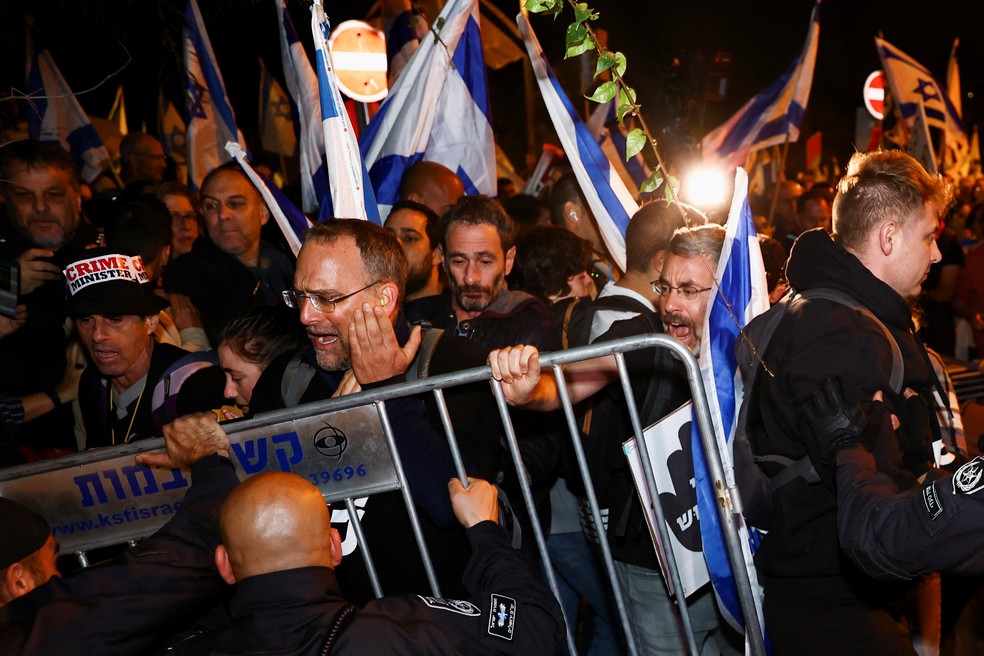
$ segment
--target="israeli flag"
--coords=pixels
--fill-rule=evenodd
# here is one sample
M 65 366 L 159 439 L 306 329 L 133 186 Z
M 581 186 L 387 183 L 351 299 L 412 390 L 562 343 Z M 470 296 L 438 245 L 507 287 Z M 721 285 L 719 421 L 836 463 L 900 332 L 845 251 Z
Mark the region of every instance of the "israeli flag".
M 628 189 L 589 130 L 579 116 L 554 75 L 526 16 L 520 13 L 516 20 L 524 40 L 541 93 L 555 129 L 582 191 L 596 220 L 609 254 L 620 269 L 625 270 L 625 232 L 631 217 L 638 209 L 633 193 Z
M 196 0 L 188 0 L 184 33 L 184 52 L 187 77 L 187 101 L 188 113 L 186 142 L 189 172 L 189 186 L 197 190 L 208 172 L 231 159 L 224 146 L 229 141 L 236 141 L 246 150 L 245 139 L 237 127 L 233 110 L 227 99 L 223 81 L 212 50 Z
M 27 76 L 28 106 L 28 130 L 30 138 L 42 141 L 57 141 L 70 152 L 85 182 L 92 183 L 102 172 L 111 169 L 111 159 L 95 129 L 59 70 L 47 48 L 36 54 L 29 36 L 27 42 L 27 59 L 29 67 Z
M 451 0 L 445 6 L 435 24 L 438 38 L 424 38 L 360 139 L 361 149 L 383 217 L 398 199 L 400 181 L 406 168 L 420 160 L 437 162 L 456 172 L 463 182 L 466 194 L 495 195 L 497 174 L 483 53 L 481 43 L 477 0 Z
M 281 230 L 293 253 L 296 257 L 302 244 L 304 232 L 312 226 L 310 220 L 273 184 L 254 170 L 247 161 L 247 155 L 237 142 L 229 141 L 225 146 L 227 152 L 232 158 L 236 159 L 243 170 L 260 194 Z
M 920 103 L 923 105 L 927 126 L 941 129 L 945 132 L 947 145 L 953 149 L 957 158 L 962 157 L 969 147 L 968 138 L 959 112 L 950 99 L 945 89 L 924 66 L 905 53 L 883 39 L 876 38 L 875 42 L 883 67 L 885 77 L 895 103 L 910 131 L 915 128 Z
M 325 160 L 324 131 L 320 120 L 321 111 L 317 77 L 296 31 L 287 9 L 285 0 L 274 0 L 276 4 L 280 33 L 281 57 L 287 89 L 295 122 L 295 130 L 299 139 L 300 175 L 303 210 L 311 215 L 317 212 L 321 199 L 329 195 L 328 175 Z
M 750 100 L 730 119 L 707 135 L 701 142 L 704 161 L 717 161 L 721 167 L 730 168 L 741 165 L 750 152 L 778 144 L 797 141 L 810 94 L 819 39 L 819 20 L 820 0 L 817 1 L 813 8 L 805 44 L 801 54 L 775 82 Z
M 322 196 L 320 218 L 336 217 L 368 220 L 381 225 L 378 206 L 359 150 L 357 138 L 339 91 L 327 44 L 327 40 L 330 29 L 321 0 L 315 0 L 312 9 L 311 29 L 314 37 L 324 143 L 327 161 L 330 195 Z
M 700 347 L 699 362 L 720 457 L 729 489 L 736 490 L 730 445 L 734 435 L 743 389 L 735 355 L 735 345 L 741 330 L 751 319 L 770 307 L 765 271 L 748 199 L 748 177 L 743 168 L 737 168 L 735 180 L 735 191 L 726 226 L 726 237 L 717 268 L 705 319 Z M 692 447 L 699 517 L 704 555 L 722 614 L 739 631 L 744 623 L 734 579 L 719 521 L 716 499 L 708 471 L 696 418 L 692 430 Z M 757 589 L 757 580 L 752 558 L 752 545 L 758 546 L 758 534 L 750 535 L 741 515 L 736 514 L 747 568 L 753 589 Z

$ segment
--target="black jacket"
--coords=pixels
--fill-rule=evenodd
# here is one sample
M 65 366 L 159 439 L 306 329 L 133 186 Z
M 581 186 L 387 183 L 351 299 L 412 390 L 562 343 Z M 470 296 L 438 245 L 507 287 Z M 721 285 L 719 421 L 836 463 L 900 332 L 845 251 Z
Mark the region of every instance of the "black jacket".
M 66 319 L 65 304 L 67 290 L 63 279 L 47 282 L 29 294 L 23 295 L 18 299 L 28 307 L 28 317 L 26 323 L 14 333 L 0 340 L 0 390 L 20 396 L 53 389 L 62 380 L 66 365 L 65 352 L 67 341 L 64 327 Z M 16 440 L 33 448 L 65 448 L 75 451 L 74 424 L 70 405 L 67 404 L 26 424 L 16 436 Z M 62 268 L 81 250 L 96 243 L 98 236 L 96 229 L 84 218 L 80 223 L 75 236 L 48 260 Z M 5 214 L 0 220 L 0 259 L 14 260 L 33 245 L 27 242 Z
M 811 435 L 802 426 L 801 410 L 827 377 L 840 379 L 848 404 L 868 403 L 877 390 L 883 392 L 889 409 L 899 408 L 901 399 L 889 386 L 892 364 L 891 347 L 880 328 L 858 311 L 830 300 L 812 299 L 792 306 L 774 335 L 764 358 L 774 377 L 761 375 L 758 396 L 764 431 L 753 437 L 753 449 L 758 455 L 777 454 L 797 460 L 808 453 L 823 482 L 809 485 L 801 478 L 779 489 L 774 496 L 775 506 L 772 526 L 756 555 L 756 563 L 766 581 L 808 579 L 815 593 L 850 597 L 860 593 L 877 600 L 883 594 L 843 556 L 837 535 L 837 505 L 831 469 L 822 464 Z M 820 229 L 806 232 L 795 242 L 787 268 L 787 277 L 794 290 L 801 291 L 823 286 L 845 292 L 878 317 L 889 329 L 901 349 L 904 365 L 904 386 L 928 396 L 936 379 L 922 343 L 915 337 L 908 304 L 898 293 L 871 273 L 855 256 L 831 240 L 827 233 Z M 894 430 L 886 417 L 879 430 L 874 453 L 878 468 L 903 490 L 916 487 L 916 479 L 901 467 L 901 454 Z
M 467 531 L 474 552 L 465 575 L 468 600 L 436 599 L 422 595 L 380 599 L 354 611 L 339 630 L 332 654 L 531 654 L 544 655 L 557 654 L 564 640 L 564 621 L 558 605 L 547 588 L 529 572 L 498 526 L 484 521 Z M 330 568 L 308 567 L 251 577 L 238 582 L 231 606 L 233 628 L 219 637 L 212 655 L 272 654 L 306 656 L 320 656 L 328 633 L 346 604 Z
M 449 447 L 437 423 L 428 417 L 426 403 L 420 398 L 406 397 L 388 401 L 387 406 L 397 445 L 440 586 L 444 594 L 462 593 L 460 578 L 468 559 L 469 549 L 464 533 L 454 518 L 447 493 L 447 481 L 455 475 Z M 377 569 L 384 595 L 402 594 L 429 589 L 401 495 L 396 491 L 356 500 L 364 532 Z M 461 445 L 466 468 L 472 474 L 494 481 L 498 443 L 490 443 L 492 432 L 487 421 L 479 439 L 468 429 L 480 423 L 483 413 L 462 418 L 449 394 L 449 410 Z M 341 532 L 346 558 L 337 571 L 339 582 L 347 598 L 358 604 L 367 603 L 374 595 L 354 535 L 343 511 L 333 511 L 333 525 Z M 285 372 L 294 353 L 284 353 L 266 368 L 254 388 L 250 404 L 252 412 L 259 414 L 284 407 L 281 388 Z M 300 397 L 301 404 L 328 400 L 341 381 L 342 372 L 327 372 L 317 366 L 312 347 L 304 347 L 301 360 L 314 368 L 314 376 Z M 445 335 L 437 344 L 431 366 L 431 374 L 440 374 L 452 363 L 475 367 L 481 362 L 469 362 L 466 354 L 454 351 L 454 339 Z M 404 320 L 395 322 L 399 342 L 404 343 L 410 331 Z M 473 389 L 459 400 L 458 408 L 479 396 Z
M 152 416 L 155 388 L 170 366 L 181 358 L 189 356 L 189 352 L 168 344 L 154 343 L 145 387 L 141 398 L 132 402 L 125 417 L 117 421 L 115 414 L 110 417 L 110 381 L 102 376 L 94 365 L 88 366 L 81 376 L 79 386 L 79 403 L 86 430 L 86 448 L 112 445 L 111 435 L 115 432 L 115 444 L 122 444 L 129 429 L 129 442 L 162 435 L 163 424 Z M 198 370 L 185 379 L 168 386 L 171 394 L 177 395 L 176 416 L 219 408 L 223 405 L 224 374 L 216 364 Z
M 212 454 L 191 467 L 193 483 L 174 517 L 156 533 L 119 557 L 66 578 L 56 577 L 0 609 L 0 653 L 6 655 L 25 654 L 135 654 L 157 643 L 161 633 L 173 625 L 179 626 L 199 612 L 202 606 L 222 591 L 224 585 L 214 566 L 214 549 L 221 542 L 217 519 L 221 503 L 239 481 L 230 460 Z

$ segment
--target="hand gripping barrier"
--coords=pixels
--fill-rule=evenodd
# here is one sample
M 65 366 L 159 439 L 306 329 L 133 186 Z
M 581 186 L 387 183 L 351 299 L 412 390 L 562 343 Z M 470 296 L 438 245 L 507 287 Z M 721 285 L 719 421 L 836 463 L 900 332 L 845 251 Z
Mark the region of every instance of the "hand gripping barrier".
M 231 456 L 241 479 L 263 471 L 297 472 L 317 485 L 328 503 L 344 502 L 377 598 L 383 595 L 369 548 L 359 522 L 355 498 L 400 490 L 434 596 L 441 595 L 394 439 L 385 402 L 391 399 L 432 392 L 459 477 L 465 482 L 465 471 L 443 394 L 445 388 L 489 380 L 516 471 L 525 471 L 501 385 L 491 378 L 490 367 L 486 366 L 267 413 L 250 420 L 224 423 L 232 448 Z M 0 496 L 18 500 L 48 518 L 64 551 L 75 551 L 84 563 L 85 550 L 138 539 L 154 532 L 174 513 L 191 481 L 182 470 L 154 470 L 134 464 L 134 454 L 164 449 L 162 437 L 68 456 L 62 458 L 0 470 Z M 603 524 L 561 366 L 576 361 L 614 354 L 652 500 L 659 497 L 639 417 L 622 353 L 645 348 L 667 348 L 685 365 L 729 557 L 736 581 L 751 654 L 766 654 L 756 604 L 742 552 L 738 529 L 740 514 L 737 491 L 726 484 L 723 467 L 717 452 L 705 392 L 696 360 L 690 351 L 669 336 L 653 334 L 540 355 L 544 375 L 553 371 L 595 526 Z M 531 519 L 536 543 L 552 591 L 559 596 L 540 521 L 535 511 L 528 479 L 519 476 L 523 499 Z M 630 655 L 637 653 L 607 540 L 600 540 L 603 559 Z M 677 597 L 690 654 L 698 653 L 684 597 Z M 672 550 L 666 550 L 666 564 L 675 590 L 684 589 Z M 663 544 L 671 543 L 660 503 L 651 504 Z M 568 629 L 568 648 L 575 654 L 572 633 Z

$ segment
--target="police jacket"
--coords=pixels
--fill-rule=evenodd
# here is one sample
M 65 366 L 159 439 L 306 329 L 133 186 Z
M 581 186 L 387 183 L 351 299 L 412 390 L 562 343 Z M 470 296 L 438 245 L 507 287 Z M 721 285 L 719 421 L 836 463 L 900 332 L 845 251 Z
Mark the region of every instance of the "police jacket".
M 65 578 L 56 577 L 0 609 L 0 652 L 6 656 L 29 654 L 136 654 L 156 644 L 161 633 L 172 626 L 181 626 L 222 590 L 224 585 L 214 566 L 214 549 L 221 542 L 217 519 L 222 502 L 239 481 L 229 459 L 213 454 L 200 460 L 191 467 L 193 483 L 174 517 L 158 531 L 119 557 Z
M 802 409 L 828 377 L 840 379 L 847 404 L 868 403 L 877 390 L 884 392 L 886 405 L 894 412 L 901 406 L 901 394 L 889 388 L 892 365 L 891 345 L 879 326 L 859 311 L 827 299 L 810 299 L 792 305 L 773 336 L 764 359 L 774 376 L 761 376 L 757 389 L 763 429 L 751 437 L 753 449 L 757 455 L 775 454 L 797 460 L 809 453 L 822 482 L 816 484 L 797 479 L 775 491 L 772 530 L 765 536 L 754 560 L 767 581 L 781 579 L 809 579 L 815 593 L 854 596 L 852 589 L 870 584 L 842 554 L 837 531 L 837 502 L 831 467 L 821 462 L 814 442 L 802 423 Z M 924 347 L 915 335 L 907 301 L 874 275 L 853 255 L 832 240 L 823 229 L 805 232 L 794 244 L 786 272 L 790 284 L 797 292 L 819 287 L 839 289 L 859 302 L 885 324 L 901 350 L 904 368 L 902 389 L 908 387 L 930 398 L 935 378 Z M 901 452 L 888 416 L 879 427 L 873 454 L 880 472 L 895 482 L 901 490 L 915 488 L 917 479 L 901 467 Z
M 362 609 L 351 608 L 339 591 L 333 570 L 323 567 L 307 567 L 246 578 L 238 582 L 230 606 L 232 628 L 218 637 L 212 655 L 268 654 L 313 656 L 325 654 L 512 654 L 556 655 L 564 641 L 564 621 L 558 605 L 548 589 L 530 573 L 499 527 L 488 520 L 467 530 L 473 553 L 463 580 L 470 594 L 466 600 L 439 599 L 423 595 L 386 598 L 370 602 Z M 330 652 L 322 651 L 330 634 L 336 634 Z

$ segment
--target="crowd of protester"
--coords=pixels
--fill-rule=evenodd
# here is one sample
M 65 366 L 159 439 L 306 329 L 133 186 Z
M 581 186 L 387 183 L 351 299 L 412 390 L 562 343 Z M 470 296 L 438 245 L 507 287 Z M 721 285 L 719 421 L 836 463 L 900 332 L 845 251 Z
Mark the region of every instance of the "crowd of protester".
M 330 653 L 324 649 L 362 653 L 555 653 L 563 647 L 565 623 L 583 654 L 619 654 L 627 650 L 611 587 L 622 590 L 633 642 L 646 654 L 683 653 L 688 644 L 620 444 L 633 433 L 612 359 L 572 364 L 565 370 L 604 523 L 598 527 L 585 504 L 586 492 L 551 379 L 538 376 L 537 353 L 662 331 L 697 353 L 725 230 L 694 207 L 658 200 L 644 203 L 626 230 L 626 271 L 618 271 L 573 175 L 559 175 L 539 198 L 504 190 L 498 199 L 468 195 L 454 171 L 427 161 L 409 168 L 384 227 L 339 216 L 314 226 L 292 256 L 260 194 L 236 162 L 211 170 L 197 192 L 166 178 L 165 157 L 156 138 L 136 132 L 121 145 L 122 187 L 83 185 L 71 157 L 57 145 L 22 140 L 0 147 L 0 258 L 19 267 L 18 306 L 0 320 L 0 465 L 7 467 L 162 436 L 168 453 L 138 456 L 142 465 L 190 467 L 194 482 L 179 513 L 155 535 L 104 566 L 57 578 L 56 545 L 46 520 L 21 505 L 0 498 L 0 521 L 13 529 L 0 542 L 0 649 L 5 653 Z M 393 432 L 440 589 L 449 599 L 432 598 L 402 498 L 397 491 L 374 495 L 359 506 L 362 535 L 373 551 L 381 599 L 345 509 L 327 509 L 316 487 L 292 474 L 260 474 L 237 487 L 222 422 L 479 365 L 489 362 L 506 385 L 524 467 L 518 472 L 508 454 L 497 407 L 484 385 L 447 389 L 447 406 L 470 484 L 462 488 L 443 434 L 443 416 L 430 395 L 387 401 Z M 984 346 L 984 272 L 982 179 L 956 183 L 956 202 L 919 200 L 945 217 L 927 243 L 929 274 L 904 294 L 866 260 L 867 269 L 912 305 L 923 342 L 942 355 L 974 359 Z M 773 303 L 790 288 L 785 267 L 833 247 L 828 233 L 845 231 L 859 211 L 837 208 L 872 159 L 839 184 L 784 182 L 753 203 Z M 664 349 L 647 349 L 626 355 L 633 391 L 645 424 L 655 422 L 691 398 L 682 365 Z M 695 640 L 700 653 L 739 653 L 743 639 L 723 620 L 708 586 L 687 601 Z M 870 633 L 940 646 L 941 624 L 924 602 L 903 633 Z M 542 527 L 561 597 L 554 601 L 533 544 L 533 510 Z M 792 601 L 775 625 L 782 627 L 779 653 L 792 653 L 788 636 L 800 630 Z M 844 625 L 863 632 L 889 602 L 858 597 L 867 618 Z M 958 406 L 947 443 L 959 464 L 971 456 L 960 432 Z M 772 598 L 798 601 L 781 570 L 769 569 Z M 821 461 L 834 471 L 834 452 L 856 441 L 838 433 Z M 611 547 L 616 577 L 611 583 L 598 554 L 601 539 Z M 522 477 L 533 488 L 533 509 L 522 504 Z M 898 492 L 917 486 L 899 475 Z M 908 468 L 927 463 L 906 453 Z

